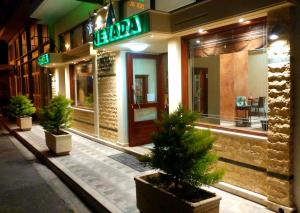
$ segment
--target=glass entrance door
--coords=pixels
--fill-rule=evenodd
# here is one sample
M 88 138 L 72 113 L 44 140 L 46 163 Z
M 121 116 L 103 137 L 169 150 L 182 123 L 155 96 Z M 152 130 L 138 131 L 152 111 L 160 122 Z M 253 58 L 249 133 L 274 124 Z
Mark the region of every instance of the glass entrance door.
M 153 121 L 157 119 L 159 113 L 162 108 L 162 99 L 161 76 L 160 72 L 161 72 L 159 64 L 161 60 L 159 56 L 151 55 L 131 54 L 127 54 L 128 94 L 128 100 L 129 130 L 129 146 L 135 146 L 149 143 L 151 134 L 155 129 Z

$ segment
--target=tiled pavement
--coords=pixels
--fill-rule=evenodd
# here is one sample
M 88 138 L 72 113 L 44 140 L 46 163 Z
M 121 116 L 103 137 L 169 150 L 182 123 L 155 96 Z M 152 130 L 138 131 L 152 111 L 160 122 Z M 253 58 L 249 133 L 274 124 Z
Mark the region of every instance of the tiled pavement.
M 93 189 L 103 197 L 119 212 L 128 212 L 133 213 L 138 211 L 136 207 L 135 186 L 133 177 L 149 169 L 142 166 L 137 159 L 131 155 L 125 153 L 90 140 L 72 133 L 73 149 L 70 155 L 55 157 L 49 153 L 44 140 L 44 134 L 43 129 L 36 124 L 31 131 L 17 133 L 27 141 L 38 146 L 40 150 L 56 160 L 84 183 Z M 230 213 L 251 213 L 259 213 L 270 212 L 265 207 L 225 192 L 212 188 L 212 190 L 216 190 L 222 197 L 221 204 L 221 212 Z

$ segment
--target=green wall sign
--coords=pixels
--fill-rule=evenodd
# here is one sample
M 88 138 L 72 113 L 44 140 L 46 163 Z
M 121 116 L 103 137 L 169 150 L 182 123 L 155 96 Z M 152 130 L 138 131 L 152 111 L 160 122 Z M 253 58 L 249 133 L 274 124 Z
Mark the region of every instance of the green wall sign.
M 45 54 L 44 54 L 38 57 L 38 64 L 41 65 L 45 65 L 50 63 L 50 57 L 48 53 L 47 53 Z
M 93 33 L 93 44 L 94 48 L 98 48 L 104 45 L 112 43 L 127 38 L 149 32 L 149 15 L 147 14 L 142 14 L 138 15 L 135 15 L 118 22 L 108 27 L 99 30 Z

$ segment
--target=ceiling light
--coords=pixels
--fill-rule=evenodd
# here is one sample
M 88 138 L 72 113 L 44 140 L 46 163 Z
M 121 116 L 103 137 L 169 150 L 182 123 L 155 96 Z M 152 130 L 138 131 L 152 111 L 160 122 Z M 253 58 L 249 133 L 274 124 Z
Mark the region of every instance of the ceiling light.
M 250 24 L 252 22 L 249 20 L 247 21 L 245 21 L 244 24 Z
M 240 18 L 239 21 L 239 23 L 243 23 L 245 21 L 244 18 Z
M 200 40 L 196 40 L 196 43 L 199 44 L 200 44 Z
M 108 10 L 108 6 L 104 6 L 103 9 Z
M 150 38 L 153 38 L 155 36 L 152 34 L 151 33 Z
M 125 43 L 127 44 L 123 44 L 123 46 L 130 49 L 131 51 L 135 52 L 139 52 L 143 51 L 150 46 L 148 45 L 150 44 L 140 43 Z

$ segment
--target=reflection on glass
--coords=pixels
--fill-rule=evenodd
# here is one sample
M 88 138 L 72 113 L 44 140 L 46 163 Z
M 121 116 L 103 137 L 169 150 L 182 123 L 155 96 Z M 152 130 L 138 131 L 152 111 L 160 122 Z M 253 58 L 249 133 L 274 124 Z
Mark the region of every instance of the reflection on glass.
M 147 103 L 151 103 L 156 102 L 156 93 L 157 95 L 156 87 L 157 83 L 156 70 L 156 60 L 154 59 L 142 59 L 136 58 L 134 59 L 133 60 L 133 77 L 134 99 L 134 103 L 138 104 Z
M 85 63 L 79 64 L 75 66 L 76 74 L 76 100 L 77 106 L 87 107 L 88 108 L 92 108 L 93 106 L 93 82 L 92 63 L 89 62 Z
M 153 107 L 152 108 L 148 108 L 134 109 L 134 120 L 135 122 L 151 120 L 156 120 L 157 118 L 157 108 Z
M 227 31 L 203 35 L 189 40 L 189 57 L 188 61 L 189 71 L 189 102 L 192 110 L 201 114 L 200 122 L 210 123 L 228 127 L 241 128 L 245 128 L 262 131 L 266 129 L 263 125 L 268 121 L 267 115 L 268 107 L 267 101 L 268 93 L 268 62 L 267 60 L 265 32 L 266 28 L 264 22 L 256 25 L 241 27 Z

